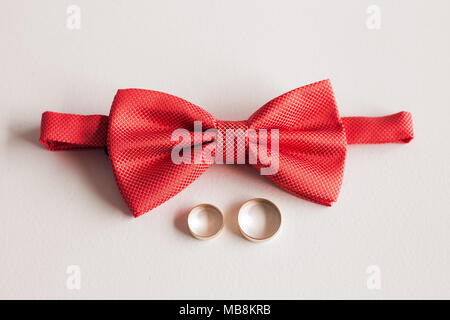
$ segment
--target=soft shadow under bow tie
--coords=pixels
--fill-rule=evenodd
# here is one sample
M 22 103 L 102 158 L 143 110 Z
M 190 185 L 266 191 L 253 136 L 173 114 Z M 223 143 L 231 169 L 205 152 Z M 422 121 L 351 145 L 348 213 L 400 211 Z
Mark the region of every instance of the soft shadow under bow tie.
M 277 158 L 279 169 L 267 177 L 280 187 L 297 196 L 329 207 L 337 199 L 342 182 L 347 144 L 406 143 L 413 139 L 412 115 L 405 111 L 382 117 L 339 117 L 330 81 L 324 80 L 292 90 L 268 102 L 244 121 L 220 121 L 201 108 L 183 99 L 161 92 L 139 89 L 118 90 L 111 107 L 110 115 L 81 115 L 46 112 L 42 115 L 40 142 L 51 150 L 63 150 L 83 148 L 102 148 L 106 146 L 118 187 L 127 205 L 136 217 L 146 213 L 174 196 L 198 178 L 215 161 L 195 161 L 177 164 L 172 161 L 171 152 L 178 142 L 172 139 L 173 130 L 185 129 L 194 134 L 194 122 L 201 121 L 202 130 L 216 129 L 217 135 L 203 135 L 200 142 L 201 152 L 215 154 L 215 138 L 232 129 L 245 133 L 235 140 L 226 142 L 235 144 L 238 139 L 244 139 L 246 151 L 250 153 L 258 148 L 258 141 L 249 140 L 246 132 L 277 129 L 279 133 L 279 149 L 270 156 Z M 264 167 L 260 160 L 251 164 L 258 169 Z M 222 155 L 226 159 L 228 149 L 224 148 Z M 249 156 L 243 161 L 249 163 Z

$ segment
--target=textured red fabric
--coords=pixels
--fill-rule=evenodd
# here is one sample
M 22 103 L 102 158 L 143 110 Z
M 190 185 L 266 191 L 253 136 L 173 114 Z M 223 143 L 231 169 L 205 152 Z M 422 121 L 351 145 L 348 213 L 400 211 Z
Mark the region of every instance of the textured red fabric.
M 109 117 L 102 115 L 84 115 L 66 114 L 47 111 L 42 114 L 41 127 L 41 135 L 40 142 L 46 146 L 49 150 L 62 150 L 86 148 L 96 148 L 106 146 L 106 141 Z
M 268 102 L 245 121 L 220 121 L 201 108 L 183 99 L 161 92 L 139 89 L 118 90 L 112 105 L 109 117 L 97 115 L 85 116 L 47 112 L 42 115 L 41 141 L 49 150 L 57 150 L 78 148 L 107 147 L 117 185 L 126 203 L 135 216 L 140 216 L 168 200 L 197 179 L 213 163 L 209 162 L 174 164 L 171 158 L 172 148 L 179 142 L 170 140 L 174 130 L 182 128 L 189 130 L 193 136 L 194 121 L 201 121 L 203 132 L 199 140 L 192 143 L 200 146 L 201 155 L 215 154 L 214 134 L 205 134 L 207 129 L 217 129 L 217 135 L 224 135 L 227 129 L 255 129 L 279 129 L 279 152 L 274 155 L 280 164 L 277 173 L 266 176 L 280 187 L 300 197 L 320 204 L 329 206 L 337 200 L 343 176 L 347 145 L 358 143 L 408 143 L 413 137 L 411 114 L 405 112 L 383 117 L 339 117 L 330 81 L 324 80 L 288 92 Z M 245 134 L 236 134 L 234 145 L 234 154 L 228 157 L 237 161 L 236 144 L 244 143 L 249 154 L 258 154 L 259 143 Z M 253 166 L 259 170 L 267 165 L 261 158 Z M 224 146 L 222 158 L 224 163 L 227 156 Z M 248 163 L 250 158 L 246 156 L 243 162 Z M 192 161 L 196 155 L 192 152 Z
M 350 144 L 368 144 L 391 143 L 407 143 L 413 139 L 413 132 L 412 117 L 410 113 L 403 111 L 395 114 L 382 117 L 343 117 L 343 122 L 346 129 L 347 143 Z

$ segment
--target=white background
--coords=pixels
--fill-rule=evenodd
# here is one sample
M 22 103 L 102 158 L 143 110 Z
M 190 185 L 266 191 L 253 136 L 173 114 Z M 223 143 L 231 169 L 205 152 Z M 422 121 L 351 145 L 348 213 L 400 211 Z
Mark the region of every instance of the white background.
M 165 1 L 11 1 L 2 0 L 0 14 L 0 204 L 0 298 L 354 298 L 450 298 L 450 256 L 449 252 L 450 202 L 449 137 L 450 1 L 348 1 L 219 1 L 215 0 Z M 416 138 L 409 144 L 350 146 L 344 182 L 338 203 L 330 209 L 295 197 L 276 187 L 254 170 L 232 166 L 214 166 L 188 188 L 162 206 L 137 219 L 131 217 L 115 185 L 109 163 L 104 151 L 49 152 L 38 143 L 41 112 L 46 110 L 86 114 L 108 114 L 116 89 L 133 87 L 153 89 L 175 94 L 205 108 L 220 120 L 242 120 L 272 98 L 291 89 L 326 78 L 332 80 L 341 115 L 384 115 L 407 109 L 413 114 Z M 281 233 L 271 242 L 256 245 L 242 238 L 236 227 L 236 211 L 245 200 L 264 196 L 279 205 L 284 219 Z M 214 240 L 201 242 L 187 234 L 185 217 L 190 208 L 205 201 L 222 208 L 226 222 L 224 233 Z M 66 288 L 66 267 L 77 264 L 81 269 L 81 290 L 70 290 Z M 81 8 L 81 30 L 71 30 L 66 27 L 67 7 L 73 3 Z M 366 7 L 374 4 L 381 9 L 381 30 L 368 30 Z M 381 270 L 381 290 L 368 290 L 366 268 L 376 264 Z

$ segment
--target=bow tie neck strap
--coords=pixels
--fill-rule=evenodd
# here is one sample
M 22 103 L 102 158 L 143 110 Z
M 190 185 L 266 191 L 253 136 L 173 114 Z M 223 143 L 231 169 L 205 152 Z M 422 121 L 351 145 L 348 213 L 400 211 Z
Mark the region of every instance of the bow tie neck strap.
M 73 149 L 96 148 L 102 148 L 106 146 L 108 127 L 109 117 L 104 115 L 81 115 L 61 113 L 51 112 L 47 111 L 42 114 L 40 142 L 50 150 L 66 150 Z
M 408 112 L 403 111 L 398 113 L 380 117 L 343 117 L 342 119 L 345 129 L 347 140 L 347 144 L 370 144 L 393 143 L 408 143 L 414 138 L 412 118 L 412 115 Z
M 104 115 L 83 115 L 60 113 L 47 111 L 42 114 L 40 142 L 50 150 L 62 150 L 92 148 L 102 148 L 106 146 L 109 117 Z M 345 117 L 341 118 L 346 131 L 347 144 L 370 144 L 393 143 L 408 143 L 414 138 L 412 117 L 409 112 L 402 111 L 398 113 L 386 116 L 378 117 Z M 227 129 L 241 129 L 245 132 L 248 128 L 247 121 L 217 121 L 217 129 L 225 138 Z M 224 161 L 227 158 L 225 148 L 223 154 Z M 241 133 L 238 130 L 234 132 Z M 235 138 L 239 139 L 239 135 Z

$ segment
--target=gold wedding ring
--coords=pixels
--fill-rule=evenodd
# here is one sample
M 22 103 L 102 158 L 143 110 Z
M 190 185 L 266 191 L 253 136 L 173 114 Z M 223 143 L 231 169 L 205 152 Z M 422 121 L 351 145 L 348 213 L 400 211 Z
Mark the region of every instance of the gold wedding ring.
M 282 219 L 280 210 L 276 205 L 267 199 L 259 198 L 255 198 L 246 202 L 240 207 L 238 217 L 238 225 L 240 231 L 245 238 L 253 242 L 262 242 L 273 238 L 277 233 L 280 228 Z
M 191 209 L 188 215 L 188 227 L 191 234 L 196 238 L 200 240 L 208 240 L 213 238 L 217 236 L 222 231 L 224 223 L 223 215 L 221 211 L 216 207 L 212 205 L 208 204 L 200 204 Z

